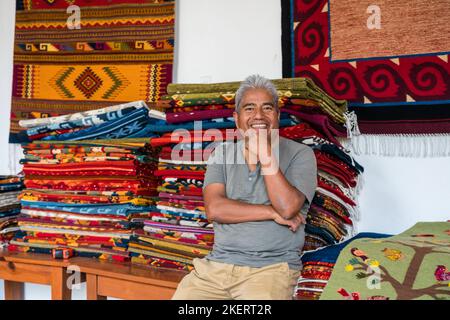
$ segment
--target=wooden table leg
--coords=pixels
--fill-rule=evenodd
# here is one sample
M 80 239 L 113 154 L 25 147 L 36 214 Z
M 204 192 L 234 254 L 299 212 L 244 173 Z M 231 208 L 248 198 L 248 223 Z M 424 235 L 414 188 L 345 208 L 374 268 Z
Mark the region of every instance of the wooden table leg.
M 5 300 L 24 300 L 24 284 L 25 283 L 6 280 L 4 282 L 4 286 Z
M 59 268 L 53 268 L 51 278 L 51 296 L 52 300 L 70 300 L 71 298 L 71 288 L 68 287 L 67 280 L 67 275 L 66 270 L 65 268 L 61 268 L 57 267 Z
M 99 295 L 98 292 L 98 288 L 97 275 L 91 274 L 86 274 L 86 280 L 87 296 L 87 300 L 105 300 L 108 298 L 107 297 Z

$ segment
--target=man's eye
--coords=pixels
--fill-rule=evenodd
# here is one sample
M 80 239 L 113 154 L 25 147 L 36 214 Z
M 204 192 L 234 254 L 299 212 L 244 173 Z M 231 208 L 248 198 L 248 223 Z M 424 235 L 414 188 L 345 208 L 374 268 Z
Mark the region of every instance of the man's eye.
M 269 106 L 271 105 L 267 106 L 264 106 L 263 109 L 264 111 L 269 112 L 273 110 L 274 109 L 273 106 Z

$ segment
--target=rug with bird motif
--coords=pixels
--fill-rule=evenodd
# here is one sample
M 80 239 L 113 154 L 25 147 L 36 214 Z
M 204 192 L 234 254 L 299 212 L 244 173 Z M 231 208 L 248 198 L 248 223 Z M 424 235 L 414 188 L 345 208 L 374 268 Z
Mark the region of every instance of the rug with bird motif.
M 450 300 L 450 221 L 445 222 L 420 222 L 404 232 L 398 235 L 382 239 L 374 239 L 364 238 L 353 241 L 341 252 L 329 281 L 320 298 L 322 300 L 328 299 L 341 300 L 399 300 L 422 299 Z

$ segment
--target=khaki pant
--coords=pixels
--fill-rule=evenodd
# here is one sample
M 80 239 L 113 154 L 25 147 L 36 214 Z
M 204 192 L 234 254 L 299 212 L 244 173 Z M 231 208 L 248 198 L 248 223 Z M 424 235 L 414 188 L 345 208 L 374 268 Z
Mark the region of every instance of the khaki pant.
M 290 269 L 287 263 L 280 263 L 274 264 L 260 268 L 256 268 L 216 262 L 199 258 L 193 260 L 194 269 L 182 279 L 172 299 L 175 300 L 205 300 L 209 299 L 216 300 L 246 299 L 251 300 L 291 300 L 293 296 L 295 287 L 299 276 L 299 271 Z

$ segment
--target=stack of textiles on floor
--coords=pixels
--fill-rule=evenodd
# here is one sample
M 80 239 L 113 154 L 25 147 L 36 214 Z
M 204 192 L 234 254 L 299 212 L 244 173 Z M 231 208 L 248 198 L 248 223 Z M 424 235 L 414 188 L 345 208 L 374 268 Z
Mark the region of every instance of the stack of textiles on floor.
M 134 228 L 143 227 L 143 222 L 155 208 L 158 180 L 153 173 L 157 169 L 158 150 L 151 147 L 148 138 L 128 138 L 137 132 L 132 128 L 143 128 L 148 123 L 133 118 L 118 124 L 117 116 L 124 121 L 127 112 L 133 113 L 139 111 L 145 120 L 148 116 L 148 109 L 144 103 L 138 102 L 98 110 L 45 119 L 28 120 L 37 122 L 29 130 L 46 126 L 53 128 L 69 122 L 89 123 L 90 127 L 76 131 L 77 137 L 64 136 L 71 133 L 47 136 L 48 139 L 22 145 L 25 156 L 22 160 L 26 188 L 20 196 L 22 207 L 18 221 L 20 230 L 9 244 L 9 250 L 51 253 L 52 248 L 72 248 L 77 255 L 122 261 L 129 260 L 128 242 Z M 112 131 L 124 139 L 110 139 Z M 87 137 L 94 140 L 81 140 Z
M 330 277 L 340 252 L 355 239 L 364 238 L 371 238 L 376 239 L 389 237 L 390 235 L 374 233 L 368 233 L 364 232 L 358 234 L 352 238 L 341 243 L 327 247 L 317 251 L 304 253 L 302 257 L 303 268 L 295 290 L 295 298 L 299 300 L 318 300 Z
M 361 187 L 361 179 L 364 168 L 354 160 L 338 141 L 332 142 L 324 135 L 322 131 L 312 127 L 309 123 L 302 123 L 295 126 L 280 129 L 280 135 L 312 147 L 316 157 L 318 174 L 316 193 L 308 211 L 305 242 L 303 250 L 307 251 L 314 250 L 329 245 L 335 244 L 350 238 L 358 232 L 356 224 L 359 219 L 359 208 L 357 202 L 358 193 Z
M 358 218 L 357 194 L 360 187 L 360 179 L 363 169 L 349 154 L 340 143 L 340 139 L 346 138 L 358 132 L 355 116 L 347 111 L 347 102 L 333 99 L 307 78 L 289 78 L 272 80 L 278 91 L 280 111 L 280 136 L 294 140 L 312 147 L 317 158 L 318 170 L 318 186 L 315 197 L 308 213 L 304 251 L 309 251 L 345 240 L 356 234 L 355 222 Z M 204 121 L 213 117 L 230 117 L 234 109 L 234 95 L 240 84 L 238 81 L 227 83 L 203 84 L 169 84 L 166 96 L 158 103 L 160 107 L 165 109 L 167 122 L 181 124 L 196 120 Z M 214 124 L 208 124 L 206 128 L 213 128 Z M 220 124 L 224 125 L 226 122 L 224 118 Z
M 144 229 L 136 232 L 129 246 L 134 262 L 190 270 L 192 266 L 192 258 L 205 256 L 211 248 L 213 233 L 205 217 L 202 199 L 202 188 L 206 161 L 214 147 L 212 143 L 221 142 L 214 138 L 218 132 L 222 133 L 221 139 L 229 139 L 225 134 L 225 129 L 235 129 L 235 124 L 232 116 L 234 109 L 234 95 L 240 84 L 239 82 L 210 84 L 170 84 L 167 89 L 168 95 L 157 102 L 158 110 L 165 110 L 166 126 L 147 126 L 151 132 L 162 135 L 151 139 L 152 146 L 162 146 L 158 168 L 154 174 L 162 178 L 162 184 L 158 187 L 159 197 L 157 204 L 157 211 L 153 213 L 151 221 L 147 221 Z M 347 137 L 347 130 L 345 124 L 349 122 L 346 117 L 346 102 L 332 99 L 306 78 L 284 79 L 274 81 L 279 93 L 281 110 L 280 127 L 286 129 L 292 128 L 309 123 L 331 141 L 340 146 L 336 137 Z M 344 226 L 341 234 L 321 245 L 338 242 L 348 235 Z M 324 198 L 317 196 L 318 206 L 323 206 Z M 191 138 L 189 143 L 176 143 L 184 141 L 188 133 Z M 210 134 L 206 134 L 208 129 L 217 129 Z M 187 231 L 177 226 L 190 227 Z M 175 129 L 186 129 L 179 132 Z
M 189 103 L 181 104 L 177 97 L 165 96 L 163 101 L 158 102 L 158 110 L 165 110 L 165 116 L 159 119 L 165 119 L 165 123 L 152 123 L 147 126 L 148 133 L 161 135 L 152 139 L 151 144 L 155 147 L 162 147 L 159 157 L 158 169 L 154 172 L 161 180 L 156 208 L 142 230 L 135 231 L 129 245 L 129 250 L 132 257 L 132 262 L 155 266 L 187 270 L 192 270 L 192 259 L 205 257 L 213 247 L 214 233 L 211 225 L 206 218 L 203 200 L 202 189 L 207 160 L 213 148 L 211 144 L 216 142 L 214 137 L 203 137 L 207 129 L 216 129 L 223 133 L 227 129 L 235 129 L 235 124 L 232 115 L 234 108 L 234 104 L 232 100 L 223 99 L 219 100 L 214 99 L 205 91 L 195 95 L 197 100 L 193 101 L 189 96 Z M 281 122 L 282 126 L 292 125 L 296 123 L 285 114 Z M 182 141 L 187 133 L 192 139 L 187 143 L 177 143 Z
M 103 259 L 128 260 L 127 245 L 133 229 L 142 226 L 143 221 L 154 208 L 156 191 L 158 182 L 153 173 L 156 169 L 157 150 L 150 148 L 147 139 L 119 139 L 117 140 L 102 140 L 39 142 L 24 145 L 25 159 L 22 160 L 26 187 L 21 196 L 22 209 L 18 220 L 21 231 L 11 242 L 10 249 L 50 253 L 52 248 L 68 247 L 74 249 L 78 255 L 96 257 Z
M 18 198 L 23 187 L 23 177 L 9 175 L 7 176 L 0 176 L 0 248 L 6 246 L 15 233 L 19 228 L 17 224 L 17 217 L 20 212 L 20 202 Z
M 202 189 L 207 159 L 214 148 L 214 144 L 218 142 L 215 135 L 204 134 L 210 129 L 215 129 L 215 133 L 221 132 L 220 142 L 224 139 L 226 129 L 235 129 L 235 124 L 232 115 L 234 108 L 234 94 L 226 94 L 219 97 L 214 93 L 215 85 L 200 85 L 193 94 L 185 94 L 181 96 L 175 93 L 164 97 L 157 104 L 159 110 L 164 110 L 166 125 L 153 124 L 146 127 L 152 132 L 161 136 L 152 138 L 151 143 L 153 147 L 162 147 L 159 159 L 158 169 L 154 174 L 161 178 L 161 184 L 158 188 L 157 210 L 152 213 L 152 218 L 146 221 L 143 230 L 136 231 L 130 242 L 129 247 L 133 262 L 149 265 L 187 270 L 192 270 L 192 259 L 203 257 L 209 253 L 213 246 L 214 234 L 212 226 L 206 218 L 203 200 Z M 283 114 L 280 123 L 281 127 L 297 124 L 288 114 Z M 171 84 L 170 86 L 187 93 L 191 85 L 177 85 Z M 182 144 L 187 134 L 191 140 Z M 176 129 L 185 129 L 180 131 Z
M 214 240 L 214 232 L 206 217 L 202 193 L 202 188 L 206 166 L 206 161 L 210 153 L 204 149 L 215 141 L 212 137 L 207 141 L 195 141 L 194 134 L 190 135 L 193 141 L 178 144 L 177 132 L 172 132 L 151 140 L 152 147 L 162 147 L 159 157 L 158 168 L 154 175 L 160 178 L 161 183 L 158 187 L 159 192 L 155 210 L 151 214 L 151 218 L 144 222 L 144 229 L 135 231 L 129 245 L 129 249 L 133 263 L 190 271 L 193 267 L 192 262 L 194 258 L 201 258 L 205 256 L 211 251 Z M 201 157 L 204 152 L 205 158 Z

